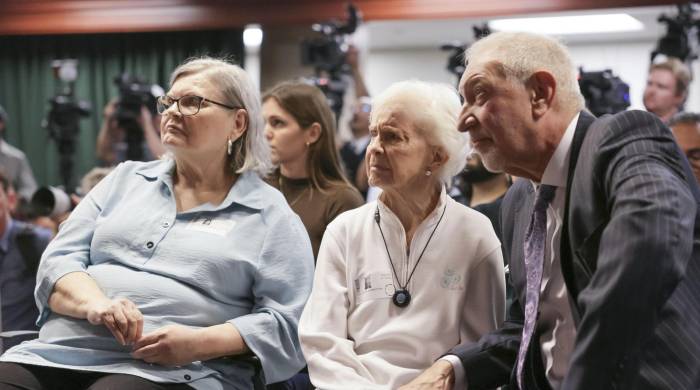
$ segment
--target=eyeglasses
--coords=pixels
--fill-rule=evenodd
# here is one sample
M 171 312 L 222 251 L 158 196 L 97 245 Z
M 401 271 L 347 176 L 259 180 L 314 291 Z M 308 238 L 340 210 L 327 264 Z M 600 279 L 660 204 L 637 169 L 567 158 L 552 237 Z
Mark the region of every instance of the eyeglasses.
M 184 116 L 189 116 L 196 115 L 200 110 L 203 102 L 207 102 L 215 104 L 228 109 L 240 109 L 243 107 L 232 106 L 194 95 L 186 95 L 176 99 L 165 95 L 157 98 L 157 113 L 162 114 L 167 110 L 176 102 L 178 111 Z
M 694 148 L 686 151 L 686 156 L 687 156 L 689 160 L 694 160 L 692 161 L 700 162 L 700 148 Z
M 357 112 L 370 113 L 371 111 L 371 105 L 368 103 L 361 103 L 355 106 L 355 111 Z

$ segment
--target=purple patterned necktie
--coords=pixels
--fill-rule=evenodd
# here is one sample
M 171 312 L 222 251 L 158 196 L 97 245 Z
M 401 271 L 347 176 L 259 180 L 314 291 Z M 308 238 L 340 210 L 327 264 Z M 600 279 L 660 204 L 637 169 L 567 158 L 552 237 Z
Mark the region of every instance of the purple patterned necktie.
M 517 358 L 517 378 L 519 389 L 524 390 L 522 380 L 523 367 L 528 348 L 536 323 L 544 260 L 545 244 L 547 233 L 547 220 L 546 209 L 554 196 L 556 187 L 549 185 L 540 185 L 537 193 L 534 207 L 529 226 L 526 232 L 524 247 L 524 258 L 526 274 L 526 291 L 525 314 L 522 336 Z

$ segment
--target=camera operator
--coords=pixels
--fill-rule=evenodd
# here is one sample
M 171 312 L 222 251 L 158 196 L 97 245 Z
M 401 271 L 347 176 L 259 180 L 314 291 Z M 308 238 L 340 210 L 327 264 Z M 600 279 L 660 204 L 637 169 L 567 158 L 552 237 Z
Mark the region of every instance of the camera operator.
M 4 132 L 8 118 L 6 111 L 0 105 L 0 165 L 4 170 L 8 180 L 10 181 L 22 200 L 28 201 L 37 188 L 37 184 L 30 166 L 25 154 L 20 150 L 4 141 Z
M 125 128 L 124 121 L 119 121 L 118 112 L 119 99 L 114 99 L 104 107 L 102 125 L 97 138 L 96 152 L 97 156 L 105 166 L 112 166 L 129 159 L 135 160 L 150 161 L 162 155 L 165 151 L 160 139 L 160 116 L 155 111 L 155 102 L 151 105 L 141 104 L 139 115 L 132 123 L 133 128 Z M 138 132 L 135 138 L 139 141 L 135 143 L 129 139 L 129 132 Z M 129 152 L 129 148 L 138 148 L 138 150 Z
M 666 123 L 677 113 L 681 111 L 687 96 L 688 91 L 688 87 L 692 79 L 688 67 L 682 62 L 675 58 L 670 58 L 663 62 L 651 64 L 649 72 L 647 82 L 644 92 L 643 101 L 646 110 L 653 113 Z
M 369 120 L 371 108 L 371 99 L 359 66 L 359 54 L 357 48 L 350 45 L 347 52 L 346 61 L 350 68 L 355 90 L 355 100 L 352 105 L 352 116 L 349 122 L 349 126 L 352 132 L 353 139 L 348 141 L 341 147 L 340 154 L 343 161 L 348 179 L 352 183 L 358 188 L 364 197 L 366 194 L 368 186 L 366 176 L 358 170 L 364 158 L 366 149 L 369 142 Z

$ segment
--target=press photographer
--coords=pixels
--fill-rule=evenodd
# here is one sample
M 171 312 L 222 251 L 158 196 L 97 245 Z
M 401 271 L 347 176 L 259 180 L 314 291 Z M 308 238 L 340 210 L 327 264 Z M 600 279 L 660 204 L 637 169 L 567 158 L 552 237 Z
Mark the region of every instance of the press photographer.
M 692 80 L 692 76 L 687 65 L 676 58 L 669 58 L 662 62 L 654 63 L 650 65 L 647 81 L 643 95 L 643 102 L 646 110 L 653 113 L 666 123 L 676 114 L 683 111 L 683 106 L 688 95 L 688 89 Z
M 678 113 L 683 111 L 685 102 L 688 96 L 688 90 L 692 81 L 691 64 L 697 58 L 700 53 L 698 46 L 700 39 L 700 14 L 691 3 L 677 5 L 677 15 L 660 14 L 658 21 L 666 26 L 666 34 L 658 40 L 657 44 L 651 55 L 651 60 L 646 85 L 643 96 L 643 102 L 646 109 L 656 115 L 663 121 L 667 123 Z
M 114 79 L 119 91 L 119 97 L 111 101 L 104 108 L 102 125 L 97 138 L 96 153 L 103 166 L 112 166 L 127 160 L 144 161 L 152 160 L 163 154 L 165 150 L 161 143 L 159 130 L 160 118 L 155 109 L 155 99 L 164 93 L 161 87 L 145 83 L 140 79 L 126 74 L 122 74 Z
M 1 104 L 0 106 L 0 167 L 5 170 L 5 174 L 16 190 L 20 198 L 25 200 L 29 199 L 36 188 L 37 184 L 28 159 L 23 151 L 5 141 L 4 137 L 6 127 L 8 120 L 8 116 Z

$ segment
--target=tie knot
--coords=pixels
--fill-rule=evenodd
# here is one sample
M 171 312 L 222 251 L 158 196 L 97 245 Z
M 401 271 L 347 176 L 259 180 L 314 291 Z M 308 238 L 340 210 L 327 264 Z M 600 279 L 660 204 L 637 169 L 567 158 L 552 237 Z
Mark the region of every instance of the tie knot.
M 538 187 L 535 204 L 535 209 L 541 210 L 547 207 L 554 197 L 556 187 L 551 185 L 542 184 Z

